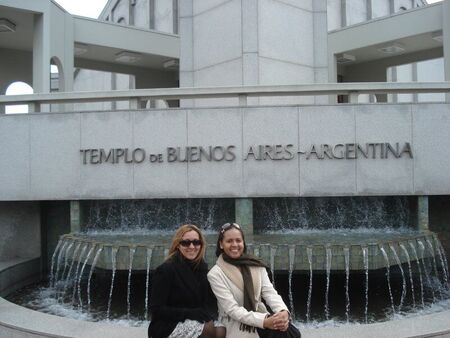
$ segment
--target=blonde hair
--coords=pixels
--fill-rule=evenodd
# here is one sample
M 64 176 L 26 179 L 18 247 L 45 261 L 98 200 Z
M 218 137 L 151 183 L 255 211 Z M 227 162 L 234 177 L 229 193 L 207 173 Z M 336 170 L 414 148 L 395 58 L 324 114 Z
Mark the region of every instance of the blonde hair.
M 196 258 L 193 260 L 197 265 L 204 259 L 206 248 L 206 240 L 200 229 L 196 225 L 190 224 L 184 224 L 177 229 L 173 238 L 172 241 L 167 258 L 165 259 L 169 259 L 175 255 L 178 251 L 178 247 L 182 238 L 187 232 L 194 231 L 199 235 L 199 238 L 202 243 L 200 251 Z

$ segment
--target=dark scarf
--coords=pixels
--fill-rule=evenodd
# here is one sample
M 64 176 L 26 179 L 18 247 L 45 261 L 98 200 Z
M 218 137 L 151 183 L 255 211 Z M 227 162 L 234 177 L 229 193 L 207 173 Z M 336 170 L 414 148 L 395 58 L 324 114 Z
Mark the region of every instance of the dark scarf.
M 239 268 L 243 278 L 244 288 L 244 308 L 248 311 L 256 311 L 255 296 L 253 281 L 250 270 L 251 266 L 268 268 L 259 258 L 252 255 L 244 254 L 237 258 L 231 258 L 224 253 L 222 255 L 224 261 Z M 256 328 L 247 324 L 241 323 L 240 326 L 240 330 L 250 332 L 256 332 Z
M 203 260 L 198 263 L 192 261 L 185 258 L 181 253 L 178 252 L 171 258 L 176 269 L 176 272 L 180 279 L 183 281 L 185 286 L 191 290 L 191 296 L 195 298 L 199 302 L 203 302 L 204 291 L 208 286 L 206 275 L 208 270 L 206 262 Z

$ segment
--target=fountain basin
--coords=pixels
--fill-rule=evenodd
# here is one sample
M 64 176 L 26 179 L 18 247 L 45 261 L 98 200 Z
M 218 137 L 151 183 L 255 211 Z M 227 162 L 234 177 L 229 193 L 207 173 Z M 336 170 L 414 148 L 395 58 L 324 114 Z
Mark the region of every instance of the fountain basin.
M 78 337 L 126 337 L 131 338 L 145 337 L 147 330 L 147 326 L 141 327 L 122 327 L 112 323 L 96 323 L 76 320 L 42 313 L 25 308 L 9 302 L 0 297 L 0 336 L 13 337 L 73 337 L 75 332 Z M 337 337 L 379 337 L 381 332 L 383 337 L 389 338 L 394 337 L 445 337 L 450 334 L 450 324 L 448 320 L 450 314 L 450 310 L 442 312 L 379 323 L 322 328 L 301 328 L 302 336 L 312 338 Z
M 312 319 L 321 318 L 323 307 L 327 322 L 330 318 L 330 307 L 332 316 L 342 317 L 338 297 L 329 303 L 330 279 L 339 284 L 342 278 L 334 278 L 331 272 L 345 272 L 346 281 L 344 285 L 346 297 L 345 314 L 348 323 L 350 318 L 367 323 L 378 318 L 387 319 L 406 308 L 418 309 L 416 305 L 424 308 L 441 299 L 447 299 L 449 288 L 447 263 L 444 258 L 441 245 L 435 234 L 430 232 L 405 231 L 394 233 L 371 233 L 370 237 L 366 234 L 335 232 L 329 230 L 327 235 L 313 231 L 293 234 L 277 233 L 253 235 L 247 250 L 266 260 L 271 270 L 286 275 L 276 281 L 287 285 L 286 299 L 289 299 L 289 308 L 295 319 L 303 320 L 304 315 L 309 325 Z M 37 295 L 30 294 L 32 301 L 14 300 L 21 304 L 37 305 L 46 311 L 47 298 L 55 299 L 53 303 L 84 313 L 92 313 L 94 320 L 107 320 L 136 316 L 140 320 L 149 318 L 149 300 L 152 270 L 162 262 L 167 255 L 171 234 L 131 234 L 76 233 L 62 236 L 53 255 L 49 286 Z M 215 262 L 215 245 L 208 244 L 206 256 L 210 266 Z M 295 296 L 307 305 L 305 314 L 295 313 Z M 380 285 L 385 283 L 376 278 L 381 274 L 386 281 L 386 291 L 376 287 L 369 298 L 369 285 Z M 304 281 L 299 285 L 298 279 L 309 275 L 309 289 Z M 325 304 L 320 310 L 310 305 L 320 303 L 325 299 Z M 215 239 L 217 235 L 207 234 L 210 243 Z M 371 275 L 375 283 L 369 281 L 369 270 L 376 270 Z M 399 266 L 393 270 L 391 281 L 389 273 L 393 265 Z M 326 288 L 321 290 L 321 284 L 320 279 L 326 282 Z M 356 270 L 354 276 L 350 274 L 350 270 Z M 118 269 L 128 273 L 118 274 Z M 324 277 L 312 277 L 318 273 Z M 356 291 L 350 297 L 349 290 Z M 313 289 L 313 278 L 317 283 Z M 360 315 L 362 306 L 364 317 Z M 402 269 L 403 262 L 408 265 Z M 380 297 L 380 290 L 385 296 Z M 350 287 L 349 278 L 353 283 Z
M 381 231 L 368 233 L 356 233 L 337 231 L 307 231 L 300 233 L 284 233 L 256 234 L 248 246 L 248 251 L 260 257 L 276 271 L 288 271 L 290 267 L 295 271 L 326 270 L 327 250 L 331 257 L 331 270 L 337 271 L 346 269 L 345 251 L 349 250 L 349 270 L 365 270 L 363 249 L 367 250 L 368 269 L 372 270 L 384 268 L 388 265 L 396 265 L 419 258 L 429 258 L 439 255 L 441 248 L 439 241 L 434 233 L 427 231 L 409 231 L 386 233 Z M 70 259 L 91 265 L 94 258 L 94 252 L 102 249 L 95 265 L 96 269 L 113 270 L 113 252 L 116 251 L 115 258 L 115 270 L 130 270 L 130 254 L 132 254 L 132 270 L 152 270 L 162 263 L 167 253 L 173 234 L 115 234 L 99 233 L 93 234 L 73 233 L 62 236 L 59 245 L 58 257 L 60 261 L 55 264 L 61 264 L 63 260 Z M 207 263 L 211 266 L 215 263 L 215 244 L 208 244 L 206 252 Z M 207 234 L 207 243 L 215 243 L 217 235 Z M 381 247 L 388 253 L 388 262 L 382 253 Z M 308 249 L 311 254 L 311 265 L 308 256 Z M 87 257 L 89 250 L 92 254 Z M 393 258 L 397 256 L 399 261 Z

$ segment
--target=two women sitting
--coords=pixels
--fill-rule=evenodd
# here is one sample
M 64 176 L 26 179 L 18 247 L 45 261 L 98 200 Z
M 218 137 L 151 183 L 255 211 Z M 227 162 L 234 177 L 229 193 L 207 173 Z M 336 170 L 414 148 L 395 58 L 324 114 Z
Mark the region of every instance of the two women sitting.
M 259 258 L 248 254 L 243 231 L 237 223 L 225 223 L 219 233 L 216 250 L 217 262 L 208 273 L 207 265 L 204 259 L 206 244 L 204 236 L 196 226 L 190 224 L 181 226 L 176 232 L 166 261 L 157 268 L 154 274 L 150 304 L 152 318 L 147 335 L 154 338 L 185 338 L 210 337 L 253 338 L 265 336 L 267 332 L 287 332 L 289 325 L 289 313 L 287 307 L 269 279 L 266 266 Z M 270 314 L 264 305 L 263 300 L 274 313 Z M 218 307 L 218 320 L 214 321 L 217 316 Z

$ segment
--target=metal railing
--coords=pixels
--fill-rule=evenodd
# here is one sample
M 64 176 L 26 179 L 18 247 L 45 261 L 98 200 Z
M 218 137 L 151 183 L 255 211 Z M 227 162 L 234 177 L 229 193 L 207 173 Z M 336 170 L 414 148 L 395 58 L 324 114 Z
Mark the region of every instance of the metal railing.
M 136 109 L 141 107 L 140 103 L 150 100 L 166 100 L 221 98 L 238 98 L 239 105 L 246 105 L 248 97 L 254 97 L 312 96 L 326 96 L 348 95 L 350 103 L 357 103 L 359 94 L 399 94 L 450 93 L 450 82 L 411 82 L 397 83 L 373 82 L 351 83 L 335 83 L 265 86 L 214 87 L 200 88 L 167 88 L 100 91 L 43 93 L 22 95 L 0 95 L 0 106 L 29 104 L 33 112 L 39 112 L 42 104 L 59 104 L 126 101 L 130 102 L 130 109 Z

